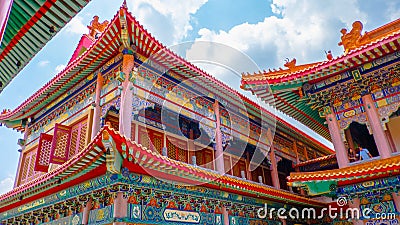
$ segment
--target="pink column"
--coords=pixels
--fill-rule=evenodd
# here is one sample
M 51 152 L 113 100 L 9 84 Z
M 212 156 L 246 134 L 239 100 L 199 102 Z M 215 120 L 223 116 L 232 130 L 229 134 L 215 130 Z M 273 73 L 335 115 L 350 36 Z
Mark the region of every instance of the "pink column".
M 270 128 L 268 128 L 267 133 L 268 143 L 270 143 L 270 152 L 269 150 L 270 155 L 271 167 L 271 171 L 272 183 L 275 188 L 280 189 L 279 175 L 278 174 L 276 158 L 275 152 L 273 144 L 273 138 L 272 133 Z
M 222 211 L 223 219 L 224 222 L 222 223 L 225 225 L 229 225 L 229 214 L 227 209 L 225 208 L 227 207 L 222 207 Z
M 83 225 L 87 225 L 89 220 L 90 211 L 92 207 L 92 203 L 91 198 L 86 204 L 82 214 L 83 214 L 82 217 L 82 223 Z
M 92 126 L 91 139 L 92 141 L 100 129 L 100 118 L 101 114 L 100 99 L 101 91 L 103 84 L 103 78 L 101 73 L 98 73 L 97 76 L 96 89 L 95 93 L 94 106 L 94 110 Z
M 122 52 L 123 54 L 122 71 L 125 75 L 125 79 L 122 84 L 121 102 L 119 120 L 119 132 L 126 137 L 131 138 L 131 131 L 132 115 L 133 107 L 132 109 L 133 86 L 129 79 L 130 74 L 134 66 L 134 57 L 132 49 L 124 49 Z
M 380 155 L 383 158 L 387 158 L 391 157 L 391 148 L 388 141 L 383 128 L 374 102 L 371 95 L 369 94 L 362 97 L 362 98 L 364 105 L 365 110 L 368 118 L 369 124 L 372 130 L 374 139 Z
M 347 167 L 349 162 L 346 148 L 343 141 L 341 136 L 339 127 L 338 122 L 332 108 L 332 113 L 326 115 L 326 119 L 330 133 L 333 145 L 334 145 L 335 150 L 339 168 Z
M 216 172 L 217 170 L 220 174 L 224 174 L 225 172 L 224 163 L 224 159 L 222 141 L 222 133 L 220 127 L 220 119 L 219 104 L 217 100 L 215 100 L 214 106 L 214 110 L 216 121 L 215 141 L 215 152 Z
M 124 198 L 123 199 L 123 194 L 122 192 L 118 192 L 117 196 L 114 200 L 114 218 L 123 218 L 127 217 L 127 211 L 128 203 L 128 199 Z M 124 222 L 114 222 L 113 225 L 126 225 L 126 223 Z
M 353 200 L 348 202 L 349 208 L 354 208 L 360 210 L 360 213 L 362 213 L 362 212 L 360 208 L 360 199 L 356 198 L 357 199 L 353 199 Z M 354 219 L 352 221 L 354 225 L 362 225 L 365 223 L 362 220 Z M 361 214 L 360 216 L 362 216 Z
M 392 193 L 393 201 L 395 205 L 397 213 L 398 212 L 400 212 L 400 196 L 398 195 L 396 194 L 398 193 Z

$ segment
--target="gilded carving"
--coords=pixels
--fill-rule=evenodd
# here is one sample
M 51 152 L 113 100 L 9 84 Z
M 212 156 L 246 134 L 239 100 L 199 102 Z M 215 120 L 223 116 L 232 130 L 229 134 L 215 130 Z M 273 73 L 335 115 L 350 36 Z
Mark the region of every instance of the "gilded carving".
M 341 42 L 338 43 L 339 46 L 343 45 L 346 54 L 347 53 L 350 51 L 359 47 L 359 39 L 360 39 L 362 35 L 361 34 L 363 27 L 362 23 L 359 21 L 355 21 L 352 25 L 352 30 L 348 33 L 347 34 L 347 29 L 343 28 L 340 32 L 342 33 Z
M 106 20 L 101 23 L 99 22 L 99 18 L 98 16 L 94 16 L 92 22 L 87 26 L 89 29 L 89 36 L 93 38 L 96 38 L 96 35 L 99 33 L 105 32 L 104 31 L 107 26 L 109 22 Z

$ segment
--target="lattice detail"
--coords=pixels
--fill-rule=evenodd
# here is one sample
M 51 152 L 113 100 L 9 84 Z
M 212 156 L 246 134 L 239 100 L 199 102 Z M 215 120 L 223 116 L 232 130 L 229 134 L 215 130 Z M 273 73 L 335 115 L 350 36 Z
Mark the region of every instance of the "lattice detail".
M 20 177 L 21 182 L 20 182 L 21 184 L 24 183 L 28 176 L 29 163 L 30 159 L 30 155 L 26 154 L 24 157 L 22 164 L 23 166 L 21 174 L 21 179 Z
M 32 154 L 31 159 L 29 164 L 29 168 L 28 179 L 29 181 L 33 179 L 35 174 L 34 165 L 35 160 L 36 162 L 36 154 Z
M 195 152 L 196 160 L 196 164 L 200 166 L 203 166 L 205 164 L 203 160 L 203 156 L 204 152 L 203 150 L 198 150 Z
M 150 149 L 150 141 L 148 135 L 148 134 L 145 128 L 141 128 L 140 131 L 139 135 L 140 143 L 143 146 L 149 149 Z
M 80 137 L 79 142 L 79 147 L 78 152 L 82 151 L 85 148 L 86 142 L 87 125 L 86 121 L 85 120 L 84 122 L 81 123 Z
M 22 166 L 22 170 L 20 174 L 19 182 L 19 186 L 20 185 L 34 179 L 35 177 L 39 176 L 42 172 L 35 171 L 35 165 L 36 159 L 37 149 L 33 149 L 26 153 L 24 153 L 23 160 L 21 164 Z
M 80 122 L 72 127 L 71 134 L 71 141 L 69 153 L 69 158 L 70 158 L 76 154 L 84 149 L 86 144 L 87 123 L 87 122 L 88 121 L 84 120 Z
M 79 139 L 80 136 L 79 133 L 80 132 L 79 127 L 73 127 L 71 134 L 71 145 L 69 155 L 69 157 L 71 157 L 77 153 L 77 146 Z
M 54 134 L 52 142 L 51 155 L 50 162 L 53 163 L 57 164 L 61 164 L 67 161 L 69 156 L 69 149 L 71 138 L 71 127 L 62 125 L 60 124 L 56 124 L 55 127 Z
M 187 162 L 187 158 L 188 158 L 187 154 L 188 152 L 184 149 L 178 148 L 178 160 L 182 162 Z
M 163 144 L 163 141 L 161 137 L 158 137 L 154 136 L 153 141 L 154 142 L 152 142 L 156 150 L 160 153 L 161 153 Z
M 52 142 L 53 136 L 48 134 L 42 133 L 41 134 L 39 139 L 39 143 L 37 152 L 37 156 L 35 162 L 34 170 L 37 171 L 48 172 L 48 170 L 50 162 L 50 158 Z
M 168 157 L 175 160 L 177 159 L 176 156 L 176 146 L 169 141 L 167 141 L 167 145 Z
M 205 161 L 204 163 L 206 168 L 210 169 L 214 169 L 213 160 L 213 151 L 211 150 L 206 150 L 205 153 Z

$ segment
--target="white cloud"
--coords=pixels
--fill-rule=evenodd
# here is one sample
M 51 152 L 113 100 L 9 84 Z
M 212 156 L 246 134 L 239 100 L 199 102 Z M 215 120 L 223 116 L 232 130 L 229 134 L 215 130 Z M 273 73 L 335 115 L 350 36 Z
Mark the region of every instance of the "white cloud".
M 75 16 L 75 17 L 71 19 L 71 20 L 66 26 L 66 31 L 70 33 L 79 34 L 84 34 L 88 32 L 88 30 L 87 26 L 84 25 L 82 21 L 83 21 L 83 17 L 79 16 Z
M 57 65 L 55 69 L 56 73 L 58 73 L 62 71 L 66 66 L 67 65 L 61 64 L 59 65 Z
M 171 0 L 164 1 L 160 0 L 129 0 L 129 9 L 140 22 L 143 25 L 153 34 L 165 44 L 175 44 L 187 36 L 188 32 L 193 29 L 191 22 L 193 18 L 192 17 L 198 10 L 203 5 L 208 1 L 206 0 L 193 0 L 189 1 Z
M 272 10 L 275 15 L 267 17 L 261 22 L 254 24 L 244 23 L 236 26 L 227 31 L 214 31 L 206 28 L 200 29 L 198 33 L 200 37 L 197 40 L 215 41 L 229 45 L 243 51 L 252 57 L 262 68 L 277 67 L 283 66 L 284 58 L 297 58 L 298 64 L 312 62 L 318 60 L 324 60 L 324 50 L 330 49 L 337 55 L 342 54 L 343 50 L 337 44 L 340 40 L 340 29 L 344 27 L 350 27 L 355 20 L 361 20 L 364 24 L 368 23 L 368 15 L 364 12 L 360 11 L 357 0 L 320 1 L 316 0 L 273 0 L 271 6 Z
M 47 66 L 50 62 L 51 61 L 45 60 L 41 61 L 38 63 L 38 66 L 43 67 Z
M 388 2 L 390 1 L 386 2 L 387 6 L 388 7 L 385 7 L 387 11 L 387 15 L 388 19 L 393 20 L 395 20 L 399 18 L 400 12 L 400 5 L 395 3 L 399 3 L 397 2 Z
M 0 194 L 3 194 L 11 190 L 12 190 L 14 183 L 14 178 L 11 176 L 9 176 L 7 177 L 2 180 L 0 180 Z

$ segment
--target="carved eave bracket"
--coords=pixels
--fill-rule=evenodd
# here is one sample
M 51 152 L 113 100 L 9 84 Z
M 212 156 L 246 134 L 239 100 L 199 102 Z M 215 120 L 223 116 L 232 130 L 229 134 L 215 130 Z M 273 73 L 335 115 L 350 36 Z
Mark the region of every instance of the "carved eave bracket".
M 122 161 L 122 157 L 116 147 L 116 145 L 113 139 L 107 130 L 104 130 L 102 134 L 102 141 L 103 145 L 106 149 L 106 161 L 107 171 L 114 174 L 119 174 L 121 173 Z
M 126 48 L 130 48 L 130 41 L 128 31 L 128 26 L 126 18 L 126 13 L 124 8 L 121 8 L 119 12 L 119 18 L 120 22 L 121 30 L 120 38 L 122 43 L 125 49 Z

